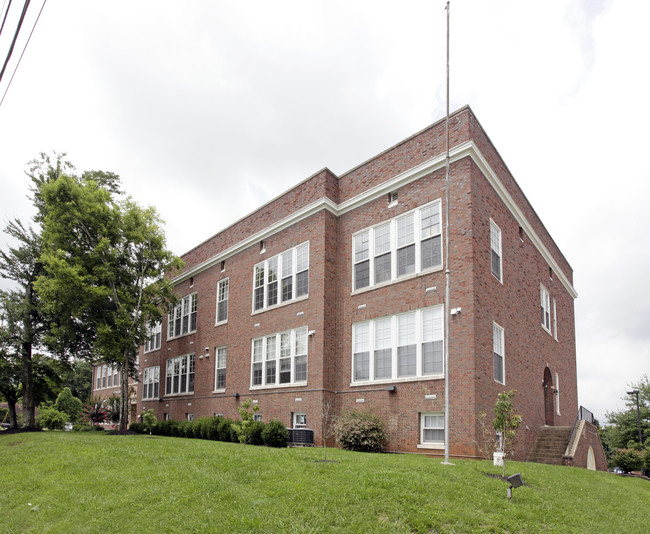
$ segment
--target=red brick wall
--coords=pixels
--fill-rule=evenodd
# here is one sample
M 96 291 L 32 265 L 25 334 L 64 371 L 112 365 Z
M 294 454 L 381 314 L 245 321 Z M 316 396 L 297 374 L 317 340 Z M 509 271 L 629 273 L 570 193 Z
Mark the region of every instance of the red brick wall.
M 196 418 L 217 412 L 235 419 L 239 403 L 248 398 L 257 400 L 264 422 L 276 417 L 290 427 L 292 411 L 306 412 L 318 444 L 322 441 L 320 420 L 324 398 L 333 400 L 333 413 L 357 409 L 374 411 L 384 418 L 389 428 L 389 450 L 442 453 L 417 448 L 420 429 L 419 412 L 444 412 L 444 379 L 396 382 L 396 392 L 385 391 L 386 383 L 351 387 L 352 324 L 443 303 L 445 280 L 444 268 L 352 294 L 352 234 L 437 199 L 445 203 L 445 171 L 440 169 L 399 188 L 399 202 L 391 208 L 385 195 L 337 217 L 325 209 L 267 238 L 263 255 L 258 242 L 226 259 L 224 273 L 219 264 L 196 275 L 176 285 L 179 296 L 198 292 L 198 320 L 196 333 L 166 342 L 167 324 L 163 322 L 161 350 L 141 355 L 141 368 L 160 364 L 162 401 L 139 401 L 138 409 L 154 408 L 160 420 L 166 412 L 177 420 L 192 412 Z M 519 225 L 474 162 L 467 157 L 452 164 L 450 198 L 450 252 L 450 280 L 450 307 L 463 309 L 450 320 L 450 445 L 452 456 L 476 456 L 481 439 L 477 415 L 485 410 L 490 421 L 497 392 L 516 388 L 515 407 L 524 419 L 516 453 L 523 458 L 544 421 L 542 377 L 546 366 L 560 377 L 561 416 L 556 416 L 556 424 L 571 425 L 577 411 L 573 300 L 526 235 L 520 240 Z M 190 269 L 316 200 L 326 197 L 338 203 L 346 201 L 444 152 L 444 121 L 439 122 L 336 179 L 326 168 L 183 256 Z M 306 385 L 250 391 L 251 339 L 304 326 L 315 332 L 308 339 L 308 381 Z M 309 298 L 252 314 L 253 265 L 308 240 L 310 244 Z M 452 145 L 473 139 L 570 281 L 572 272 L 468 107 L 452 116 L 450 132 Z M 195 390 L 193 395 L 164 396 L 166 358 L 195 352 Z M 559 333 L 558 342 L 540 326 L 539 283 L 543 283 L 557 303 Z M 506 385 L 493 380 L 492 321 L 505 328 Z M 501 227 L 503 244 L 503 285 L 493 277 L 490 268 L 490 217 Z M 230 289 L 228 323 L 215 327 L 217 282 L 229 276 Z M 214 393 L 215 347 L 227 346 L 226 393 Z M 425 400 L 425 394 L 436 394 L 436 401 Z M 205 347 L 209 347 L 210 358 L 204 358 Z M 424 291 L 435 285 L 438 291 Z

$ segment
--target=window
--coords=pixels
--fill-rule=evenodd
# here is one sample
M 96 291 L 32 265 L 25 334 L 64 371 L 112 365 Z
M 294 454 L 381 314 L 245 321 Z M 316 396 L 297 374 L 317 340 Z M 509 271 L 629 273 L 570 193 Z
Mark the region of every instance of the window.
M 502 384 L 505 384 L 504 355 L 504 330 L 500 326 L 493 322 L 493 356 L 494 376 L 494 380 Z
M 262 415 L 258 413 L 254 413 L 256 414 L 253 414 L 253 420 L 256 421 L 262 421 Z
M 227 277 L 226 279 L 219 281 L 217 288 L 217 305 L 216 322 L 217 324 L 226 322 L 228 318 L 228 310 L 229 288 L 229 280 Z
M 557 342 L 558 338 L 558 334 L 557 317 L 557 310 L 556 301 L 557 300 L 553 299 L 553 330 L 554 338 Z
M 104 364 L 95 367 L 95 390 L 114 387 L 118 387 L 120 384 L 118 369 L 116 366 L 109 366 Z
M 394 316 L 353 324 L 352 383 L 359 383 L 400 379 L 419 378 L 427 376 L 441 376 L 443 372 L 443 306 L 437 306 Z
M 196 331 L 197 317 L 197 292 L 182 298 L 174 309 L 169 313 L 168 326 L 168 339 L 170 339 Z
M 440 413 L 420 413 L 420 444 L 427 446 L 440 447 L 444 446 L 445 439 L 444 428 L 444 414 Z
M 306 428 L 307 426 L 307 418 L 306 413 L 302 412 L 294 412 L 292 417 L 293 423 L 293 428 Z
M 502 281 L 502 250 L 501 231 L 494 221 L 490 220 L 490 231 L 491 253 L 491 270 L 493 275 L 500 281 Z
M 261 310 L 308 295 L 309 287 L 309 243 L 307 242 L 257 264 L 254 268 L 253 311 Z
M 188 393 L 193 393 L 194 389 L 194 378 L 195 354 L 191 354 L 167 359 L 166 378 L 166 395 L 174 395 Z
M 96 376 L 96 388 L 94 389 L 100 389 L 101 387 L 102 375 L 101 377 L 102 372 L 102 368 L 103 367 L 99 366 L 95 368 Z
M 225 390 L 226 384 L 226 347 L 220 347 L 215 350 L 216 356 L 215 386 L 215 390 Z
M 395 280 L 401 277 L 422 272 L 428 269 L 442 266 L 440 207 L 440 201 L 436 201 L 371 228 L 363 230 L 353 236 L 353 286 L 355 290 Z
M 159 321 L 152 326 L 147 326 L 147 338 L 144 345 L 144 353 L 160 349 L 161 345 L 161 335 L 162 323 Z
M 171 420 L 171 414 L 169 413 L 164 413 L 164 419 L 165 421 L 170 420 Z
M 541 323 L 544 329 L 551 333 L 551 321 L 550 298 L 549 293 L 545 287 L 541 286 L 540 292 L 541 298 Z
M 297 329 L 254 339 L 252 346 L 251 387 L 275 387 L 279 385 L 290 385 L 299 383 L 303 384 L 307 382 L 307 326 Z
M 142 396 L 143 400 L 148 399 L 159 399 L 159 385 L 160 369 L 159 365 L 143 369 L 143 391 Z
M 107 386 L 107 368 L 106 366 L 102 366 L 102 388 L 106 388 Z
M 186 417 L 187 421 L 194 421 L 194 414 L 192 413 L 186 413 Z

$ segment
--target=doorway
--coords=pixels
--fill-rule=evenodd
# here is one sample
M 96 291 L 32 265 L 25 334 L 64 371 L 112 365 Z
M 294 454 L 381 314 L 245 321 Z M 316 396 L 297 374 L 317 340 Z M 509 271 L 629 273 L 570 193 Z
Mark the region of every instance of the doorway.
M 547 365 L 544 371 L 543 381 L 544 395 L 544 424 L 547 426 L 554 426 L 554 389 L 552 375 L 551 371 Z

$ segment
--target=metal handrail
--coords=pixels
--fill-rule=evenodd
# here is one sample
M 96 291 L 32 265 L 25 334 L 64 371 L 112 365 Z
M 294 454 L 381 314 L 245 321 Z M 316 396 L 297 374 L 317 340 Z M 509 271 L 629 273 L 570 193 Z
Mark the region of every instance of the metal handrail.
M 568 442 L 566 451 L 564 457 L 572 456 L 571 451 L 573 448 L 574 441 L 577 439 L 577 434 L 580 422 L 583 420 L 591 424 L 595 424 L 595 420 L 592 412 L 580 405 L 576 419 L 572 427 Z

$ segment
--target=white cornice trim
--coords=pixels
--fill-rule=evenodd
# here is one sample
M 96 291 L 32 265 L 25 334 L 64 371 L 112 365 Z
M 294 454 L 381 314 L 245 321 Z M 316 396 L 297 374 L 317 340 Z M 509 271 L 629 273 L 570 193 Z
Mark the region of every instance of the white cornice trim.
M 331 199 L 324 197 L 306 206 L 245 239 L 229 248 L 172 279 L 172 283 L 177 284 L 201 272 L 210 268 L 249 247 L 299 222 L 324 209 L 338 217 L 420 178 L 445 166 L 445 155 L 441 154 L 422 163 L 337 205 Z M 577 298 L 578 294 L 565 274 L 546 247 L 532 226 L 473 141 L 468 141 L 450 149 L 450 163 L 469 157 L 474 161 L 503 202 L 529 237 L 532 242 L 572 297 Z

